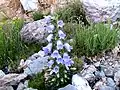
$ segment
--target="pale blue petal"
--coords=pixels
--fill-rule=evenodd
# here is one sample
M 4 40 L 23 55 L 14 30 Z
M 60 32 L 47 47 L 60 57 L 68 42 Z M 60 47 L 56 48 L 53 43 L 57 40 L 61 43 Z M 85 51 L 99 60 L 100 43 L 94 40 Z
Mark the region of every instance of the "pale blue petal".
M 48 67 L 51 68 L 54 63 L 54 60 L 50 60 L 48 63 Z
M 64 45 L 68 52 L 71 52 L 72 48 L 73 50 L 72 46 L 71 46 L 67 43 L 64 44 Z
M 51 55 L 52 58 L 56 58 L 60 55 L 59 54 L 58 50 L 54 50 L 52 54 Z
M 65 25 L 64 24 L 63 20 L 59 20 L 57 23 L 59 28 L 60 26 L 61 28 Z
M 57 74 L 59 71 L 59 67 L 57 66 L 55 66 L 52 71 Z
M 49 34 L 51 35 L 48 35 L 47 39 L 48 43 L 49 41 L 50 43 L 53 38 L 53 34 Z
M 51 24 L 51 25 L 46 26 L 46 30 L 48 33 L 52 33 L 55 28 L 55 26 Z
M 59 37 L 60 39 L 64 39 L 66 35 L 67 34 L 64 34 L 62 30 L 60 30 L 58 31 Z
M 57 50 L 63 49 L 63 45 L 62 41 L 58 40 L 57 43 Z

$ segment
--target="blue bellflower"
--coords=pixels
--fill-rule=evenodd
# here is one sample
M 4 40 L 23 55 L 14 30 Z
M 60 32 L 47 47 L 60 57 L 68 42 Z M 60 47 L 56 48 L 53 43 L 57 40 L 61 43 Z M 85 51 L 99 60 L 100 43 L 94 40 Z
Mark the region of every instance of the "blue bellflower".
M 53 72 L 57 74 L 59 71 L 59 67 L 57 66 L 55 66 L 52 71 Z
M 59 55 L 57 58 L 56 62 L 59 64 L 62 63 L 60 64 L 64 64 L 63 58 Z
M 46 30 L 48 33 L 52 33 L 55 28 L 55 26 L 51 24 L 47 26 L 46 25 Z
M 64 62 L 66 69 L 69 70 L 69 66 L 70 66 L 75 63 L 70 59 L 65 59 Z
M 52 43 L 50 43 L 45 47 L 43 47 L 43 50 L 46 56 L 48 53 L 51 53 L 52 45 Z
M 48 67 L 51 68 L 54 63 L 54 60 L 50 60 L 48 63 Z
M 61 40 L 58 40 L 57 43 L 57 50 L 63 49 L 63 44 Z
M 59 54 L 58 50 L 54 50 L 52 54 L 51 55 L 52 58 L 56 58 L 60 55 Z
M 68 53 L 64 53 L 63 55 L 63 59 L 66 60 L 66 59 L 70 59 L 70 55 L 69 57 Z
M 64 34 L 62 30 L 59 30 L 58 33 L 60 39 L 64 39 L 66 35 L 67 34 Z
M 48 42 L 52 42 L 51 41 L 53 38 L 53 34 L 49 34 L 47 38 L 46 38 Z
M 72 46 L 71 46 L 67 43 L 65 43 L 64 46 L 67 50 L 69 52 L 71 52 L 72 48 L 73 50 Z
M 57 23 L 58 27 L 62 27 L 61 28 L 65 25 L 64 24 L 63 20 L 59 20 Z
M 52 16 L 48 15 L 49 16 L 44 16 L 44 19 L 46 23 L 50 23 L 52 18 Z

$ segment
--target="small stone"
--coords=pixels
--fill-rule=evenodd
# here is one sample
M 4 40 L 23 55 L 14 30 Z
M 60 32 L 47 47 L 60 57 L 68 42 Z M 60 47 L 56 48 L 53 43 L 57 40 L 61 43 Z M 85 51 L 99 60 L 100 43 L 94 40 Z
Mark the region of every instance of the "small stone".
M 24 87 L 27 88 L 28 86 L 28 82 L 30 81 L 26 80 L 24 83 Z
M 17 90 L 24 90 L 24 88 L 25 88 L 23 83 L 19 83 L 18 88 L 17 86 Z
M 94 65 L 97 67 L 100 66 L 100 62 L 96 62 Z
M 95 80 L 95 75 L 91 73 L 85 73 L 87 74 L 82 77 L 91 82 Z
M 0 71 L 0 78 L 4 77 L 5 75 L 5 74 L 1 69 Z
M 100 78 L 105 77 L 105 73 L 102 71 L 96 71 L 95 74 L 96 77 Z
M 87 80 L 82 77 L 78 76 L 80 75 L 75 74 L 74 76 L 73 74 L 72 81 L 72 85 L 74 86 L 79 90 L 92 90 L 87 81 Z
M 115 87 L 115 83 L 112 78 L 107 78 L 107 86 L 114 87 Z
M 98 90 L 115 90 L 113 87 L 107 86 L 102 85 L 101 88 L 100 86 Z
M 118 71 L 114 74 L 114 80 L 116 83 L 116 85 L 119 85 L 120 84 L 119 80 L 120 82 L 120 70 Z
M 114 68 L 113 68 L 109 66 L 107 68 L 107 66 L 104 68 L 103 69 L 106 76 L 113 76 L 114 72 Z
M 92 90 L 99 90 L 99 86 L 100 88 L 103 84 L 104 86 L 104 84 L 101 80 L 99 81 L 94 85 L 94 89 Z

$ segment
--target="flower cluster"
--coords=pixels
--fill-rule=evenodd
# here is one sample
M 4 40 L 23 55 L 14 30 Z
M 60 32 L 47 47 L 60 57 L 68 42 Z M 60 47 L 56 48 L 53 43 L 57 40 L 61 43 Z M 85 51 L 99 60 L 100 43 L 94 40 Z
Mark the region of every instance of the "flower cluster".
M 70 43 L 65 42 L 66 34 L 63 32 L 64 22 L 61 20 L 56 21 L 56 25 L 55 27 L 52 23 L 53 17 L 49 16 L 46 16 L 42 21 L 46 24 L 45 29 L 49 34 L 47 38 L 45 39 L 48 41 L 48 45 L 42 48 L 45 54 L 45 55 L 49 55 L 50 57 L 50 59 L 48 63 L 48 67 L 51 68 L 52 68 L 51 74 L 54 73 L 58 73 L 60 68 L 60 65 L 64 65 L 67 70 L 69 70 L 69 67 L 75 62 L 73 62 L 68 54 L 70 51 L 71 53 L 72 48 L 73 47 L 68 44 Z

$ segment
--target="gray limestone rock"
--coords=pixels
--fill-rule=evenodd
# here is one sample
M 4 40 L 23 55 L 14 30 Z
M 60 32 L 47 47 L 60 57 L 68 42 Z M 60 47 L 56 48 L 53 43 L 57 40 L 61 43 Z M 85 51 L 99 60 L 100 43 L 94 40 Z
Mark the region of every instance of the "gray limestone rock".
M 47 56 L 45 57 L 40 57 L 35 60 L 31 61 L 27 67 L 27 68 L 24 69 L 24 73 L 28 74 L 29 75 L 36 74 L 40 72 L 43 72 L 41 71 L 47 67 L 48 58 L 50 57 Z
M 109 20 L 107 19 L 111 19 L 113 21 L 117 20 L 117 18 L 120 18 L 120 0 L 81 0 L 83 4 L 84 10 L 85 8 L 86 16 L 90 21 L 97 22 L 103 22 Z
M 47 40 L 45 40 L 47 33 L 45 29 L 45 24 L 41 21 L 43 20 L 39 20 L 37 21 L 31 22 L 27 24 L 26 23 L 20 32 L 21 36 L 21 38 L 24 42 L 31 43 L 35 42 L 39 43 L 43 43 Z

